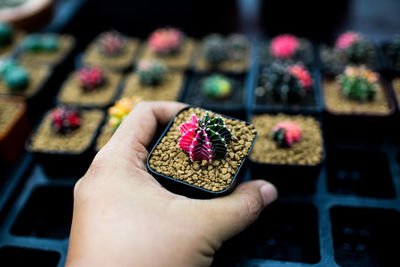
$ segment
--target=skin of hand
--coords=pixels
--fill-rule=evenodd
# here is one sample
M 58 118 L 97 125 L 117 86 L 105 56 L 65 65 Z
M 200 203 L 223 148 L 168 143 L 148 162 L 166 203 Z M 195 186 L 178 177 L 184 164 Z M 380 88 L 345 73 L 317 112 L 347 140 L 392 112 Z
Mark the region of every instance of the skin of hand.
M 210 200 L 197 200 L 174 194 L 163 188 L 146 170 L 146 161 L 148 154 L 146 147 L 152 139 L 158 124 L 166 125 L 178 111 L 185 107 L 184 104 L 173 102 L 144 102 L 137 105 L 120 126 L 108 143 L 98 152 L 86 174 L 76 184 L 74 190 L 74 202 L 73 215 L 66 266 L 209 266 L 212 262 L 214 254 L 226 240 L 236 235 L 257 219 L 262 209 L 277 198 L 277 192 L 274 186 L 264 180 L 256 180 L 240 184 L 230 195 Z

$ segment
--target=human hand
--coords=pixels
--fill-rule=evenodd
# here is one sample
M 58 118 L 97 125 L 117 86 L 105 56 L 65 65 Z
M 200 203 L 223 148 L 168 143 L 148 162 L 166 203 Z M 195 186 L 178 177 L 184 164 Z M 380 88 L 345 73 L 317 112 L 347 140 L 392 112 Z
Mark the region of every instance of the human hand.
M 258 218 L 263 208 L 276 199 L 277 195 L 276 189 L 265 181 L 257 180 L 240 184 L 230 195 L 210 200 L 199 200 L 173 194 L 165 189 L 147 172 L 145 163 L 148 155 L 146 147 L 152 139 L 158 124 L 167 124 L 175 114 L 186 105 L 170 102 L 145 102 L 137 105 L 120 126 L 108 143 L 96 156 L 87 172 L 77 183 L 74 190 L 74 211 L 69 243 L 69 249 L 66 266 L 210 266 L 214 253 L 218 250 L 223 242 L 237 234 Z

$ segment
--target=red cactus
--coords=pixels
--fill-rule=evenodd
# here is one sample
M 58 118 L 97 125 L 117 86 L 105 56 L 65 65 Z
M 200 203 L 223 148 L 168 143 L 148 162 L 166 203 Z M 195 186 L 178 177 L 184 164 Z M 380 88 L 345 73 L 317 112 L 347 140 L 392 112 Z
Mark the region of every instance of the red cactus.
M 285 146 L 290 147 L 295 143 L 300 141 L 302 134 L 302 132 L 300 128 L 297 124 L 297 123 L 290 121 L 283 121 L 274 126 L 273 131 L 273 136 L 274 140 L 278 143 L 279 146 Z
M 53 129 L 56 133 L 65 134 L 69 133 L 76 129 L 80 127 L 81 123 L 81 118 L 79 112 L 75 109 L 65 107 L 61 107 L 55 109 L 51 112 L 52 124 Z
M 297 64 L 289 66 L 289 70 L 290 74 L 294 76 L 299 80 L 301 85 L 303 89 L 307 89 L 311 87 L 313 83 L 313 80 L 309 72 L 303 65 L 299 64 Z
M 104 54 L 108 56 L 114 56 L 120 54 L 123 50 L 125 46 L 126 41 L 124 37 L 116 31 L 112 30 L 112 31 L 105 32 L 100 35 L 98 39 L 98 47 L 100 51 Z
M 157 30 L 150 35 L 148 43 L 149 43 L 150 49 L 154 52 L 158 54 L 170 54 L 179 51 L 181 47 L 183 39 L 183 33 L 177 29 L 171 28 L 162 28 Z
M 271 41 L 270 48 L 270 53 L 275 57 L 279 59 L 287 59 L 293 57 L 299 47 L 299 43 L 298 39 L 294 36 L 289 34 L 283 34 L 285 35 L 280 35 L 276 37 Z
M 337 38 L 336 42 L 335 47 L 340 50 L 345 50 L 357 41 L 362 39 L 362 35 L 360 33 L 356 32 L 349 31 L 342 34 Z
M 105 80 L 103 70 L 97 67 L 92 67 L 94 68 L 84 68 L 78 71 L 78 76 L 79 82 L 81 86 L 84 90 L 89 92 L 94 90 L 102 85 L 103 85 L 104 81 Z

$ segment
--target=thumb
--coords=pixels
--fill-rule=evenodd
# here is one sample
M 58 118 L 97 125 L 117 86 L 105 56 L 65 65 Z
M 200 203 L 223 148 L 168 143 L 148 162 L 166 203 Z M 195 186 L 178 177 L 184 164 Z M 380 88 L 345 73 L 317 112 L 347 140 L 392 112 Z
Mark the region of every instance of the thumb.
M 220 237 L 222 242 L 234 236 L 243 230 L 257 219 L 263 209 L 277 198 L 277 189 L 271 184 L 262 180 L 253 180 L 239 185 L 232 194 L 224 197 L 211 200 L 206 204 L 208 210 L 212 212 L 212 215 L 207 218 L 213 221 L 209 222 L 214 226 L 215 234 Z

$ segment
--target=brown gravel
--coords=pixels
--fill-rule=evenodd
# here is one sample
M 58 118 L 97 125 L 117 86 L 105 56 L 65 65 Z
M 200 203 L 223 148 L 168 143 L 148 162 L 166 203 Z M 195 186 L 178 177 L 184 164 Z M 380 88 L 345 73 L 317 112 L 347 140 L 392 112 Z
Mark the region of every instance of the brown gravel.
M 390 108 L 388 100 L 383 87 L 381 83 L 378 84 L 378 89 L 374 100 L 370 101 L 362 102 L 345 98 L 341 93 L 339 86 L 335 80 L 325 80 L 323 84 L 324 96 L 325 100 L 325 104 L 329 111 L 334 113 L 353 114 L 387 114 L 390 112 Z
M 258 131 L 258 136 L 253 149 L 249 156 L 251 160 L 261 163 L 274 164 L 301 165 L 316 165 L 322 162 L 323 146 L 323 141 L 319 122 L 312 117 L 299 115 L 291 116 L 283 114 L 273 115 L 263 114 L 265 115 L 258 115 L 253 117 L 252 122 Z M 289 120 L 296 122 L 302 130 L 302 139 L 289 148 L 280 148 L 272 138 L 272 129 L 278 122 Z
M 244 72 L 249 68 L 250 54 L 250 48 L 247 49 L 244 53 L 242 60 L 238 61 L 233 60 L 229 60 L 225 61 L 220 64 L 215 68 L 211 68 L 211 66 L 204 60 L 203 51 L 203 46 L 199 46 L 195 54 L 194 67 L 197 71 L 211 71 L 213 70 L 229 72 Z
M 96 141 L 96 148 L 95 146 L 96 151 L 99 151 L 109 140 L 112 137 L 113 133 L 113 127 L 112 127 L 107 123 L 105 124 L 104 124 Z
M 127 38 L 126 48 L 124 52 L 117 56 L 105 56 L 101 53 L 97 47 L 96 40 L 92 41 L 92 42 L 88 47 L 84 55 L 84 59 L 83 60 L 85 65 L 90 66 L 94 65 L 95 66 L 100 66 L 104 68 L 116 70 L 120 70 L 129 67 L 133 62 L 134 57 L 138 49 L 140 41 L 135 38 Z
M 126 79 L 126 83 L 122 92 L 121 98 L 126 97 L 131 97 L 136 96 L 140 97 L 144 101 L 172 101 L 177 100 L 181 88 L 183 84 L 183 73 L 179 72 L 172 72 L 167 74 L 164 81 L 160 84 L 156 86 L 144 86 L 140 84 L 138 77 L 135 73 L 129 74 Z
M 7 133 L 9 128 L 13 127 L 13 125 L 20 116 L 20 113 L 23 112 L 24 107 L 23 103 L 19 101 L 13 100 L 7 97 L 1 97 L 0 100 L 0 141 L 3 137 L 4 136 L 2 135 Z
M 188 38 L 185 42 L 180 53 L 170 56 L 160 56 L 156 54 L 151 51 L 147 44 L 144 44 L 142 48 L 141 47 L 140 59 L 156 59 L 162 61 L 168 68 L 179 69 L 184 69 L 188 68 L 191 63 L 192 57 L 193 52 L 195 47 L 195 40 Z
M 18 31 L 14 29 L 14 33 L 15 35 L 13 39 L 10 44 L 4 47 L 0 47 L 0 57 L 5 56 L 9 54 L 14 50 L 24 37 L 25 34 L 23 32 L 19 31 Z
M 4 81 L 0 81 L 0 94 L 10 94 L 19 95 L 24 97 L 29 98 L 33 96 L 40 90 L 43 85 L 47 80 L 50 74 L 50 70 L 48 67 L 42 66 L 38 66 L 34 67 L 30 65 L 23 65 L 27 70 L 30 76 L 30 81 L 27 88 L 24 90 L 18 93 L 11 93 L 8 88 L 3 82 Z
M 226 126 L 232 130 L 233 139 L 228 148 L 228 154 L 225 158 L 213 161 L 210 165 L 207 161 L 197 162 L 191 162 L 188 155 L 179 148 L 178 144 L 180 137 L 179 127 L 182 123 L 190 120 L 192 114 L 196 114 L 200 118 L 204 117 L 205 110 L 197 108 L 191 108 L 180 113 L 175 119 L 173 124 L 151 155 L 149 162 L 150 166 L 154 171 L 184 182 L 193 185 L 215 192 L 222 191 L 230 186 L 233 178 L 238 170 L 241 163 L 247 155 L 249 149 L 255 137 L 256 131 L 252 125 L 246 126 L 245 122 L 224 118 Z M 213 117 L 214 113 L 210 112 L 210 116 Z
M 395 93 L 396 98 L 398 103 L 400 103 L 400 78 L 395 78 L 392 83 L 393 88 Z
M 112 104 L 118 90 L 122 75 L 114 72 L 107 71 L 103 73 L 105 74 L 106 82 L 104 86 L 95 90 L 91 92 L 85 92 L 80 86 L 78 77 L 77 72 L 72 73 L 69 77 L 64 83 L 60 92 L 58 96 L 58 101 L 63 104 L 80 106 L 91 105 L 101 107 L 105 107 Z
M 81 127 L 69 134 L 64 135 L 55 133 L 51 126 L 51 115 L 49 111 L 33 136 L 29 146 L 32 151 L 37 152 L 62 152 L 81 153 L 87 149 L 90 144 L 93 137 L 96 133 L 98 128 L 104 117 L 103 111 L 98 110 L 92 110 L 88 111 L 81 111 L 82 121 Z
M 67 35 L 59 35 L 59 42 L 60 48 L 55 52 L 36 52 L 26 51 L 22 53 L 19 59 L 21 63 L 31 64 L 56 65 L 62 62 L 75 45 L 75 40 L 73 36 Z

